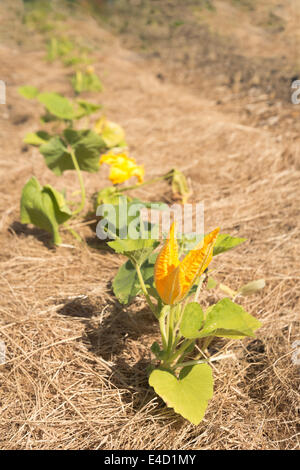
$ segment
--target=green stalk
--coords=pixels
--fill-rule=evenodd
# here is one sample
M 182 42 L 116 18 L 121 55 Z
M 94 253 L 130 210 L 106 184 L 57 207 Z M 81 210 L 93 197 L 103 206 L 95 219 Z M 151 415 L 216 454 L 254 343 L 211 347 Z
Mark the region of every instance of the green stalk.
M 203 352 L 207 349 L 209 345 L 212 341 L 214 338 L 213 336 L 209 336 L 205 338 L 204 339 L 203 344 L 201 349 L 202 349 Z
M 194 299 L 194 302 L 198 302 L 198 300 L 202 286 L 205 279 L 206 275 L 201 275 L 203 276 L 200 276 L 199 282 L 197 288 Z
M 85 203 L 86 194 L 85 193 L 85 188 L 83 178 L 75 153 L 72 148 L 70 148 L 70 152 L 73 164 L 75 168 L 78 178 L 80 186 L 81 192 L 81 202 L 78 208 L 73 212 L 73 216 L 77 215 L 83 210 Z
M 171 363 L 175 361 L 178 357 L 182 356 L 185 351 L 194 341 L 195 340 L 185 340 L 180 347 L 174 354 L 170 356 L 166 362 L 170 364 Z
M 188 361 L 181 363 L 176 364 L 175 368 L 173 369 L 186 367 L 188 366 L 192 366 L 198 364 L 208 363 L 217 361 L 223 359 L 229 358 L 230 357 L 234 357 L 234 354 L 230 353 L 226 354 L 224 354 L 214 357 L 206 359 L 200 360 L 194 360 Z
M 138 183 L 134 185 L 125 187 L 118 189 L 119 192 L 124 192 L 130 190 L 131 190 L 142 187 L 143 186 L 157 182 L 168 178 L 167 177 L 166 175 L 163 176 L 158 177 L 142 182 L 144 183 Z
M 165 321 L 165 315 L 160 314 L 159 319 L 159 323 L 160 329 L 163 345 L 164 350 L 167 350 L 168 344 L 167 336 L 166 332 Z
M 159 318 L 158 314 L 154 305 L 149 295 L 143 279 L 141 271 L 139 265 L 136 263 L 134 263 L 138 277 L 141 288 L 149 306 L 156 318 Z
M 66 223 L 64 223 L 64 227 L 74 236 L 74 238 L 80 242 L 82 242 L 82 239 L 78 233 Z

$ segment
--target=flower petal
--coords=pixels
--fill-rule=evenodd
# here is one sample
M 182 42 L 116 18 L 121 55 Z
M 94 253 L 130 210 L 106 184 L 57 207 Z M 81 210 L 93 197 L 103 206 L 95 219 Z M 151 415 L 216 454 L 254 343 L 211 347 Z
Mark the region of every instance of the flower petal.
M 178 247 L 177 240 L 175 234 L 176 226 L 174 221 L 171 227 L 168 240 L 167 239 L 157 258 L 155 265 L 154 276 L 156 288 L 158 293 L 162 299 L 165 303 L 169 303 L 170 294 L 172 297 L 172 278 L 170 275 L 175 269 L 179 264 L 178 253 Z
M 217 238 L 220 228 L 216 228 L 216 229 L 204 237 L 204 239 L 197 245 L 202 247 L 201 248 L 197 248 L 191 251 L 181 262 L 177 269 L 181 272 L 177 275 L 179 276 L 182 289 L 182 294 L 184 297 L 193 285 L 198 277 L 203 273 L 210 263 L 212 259 L 213 255 L 213 248 Z

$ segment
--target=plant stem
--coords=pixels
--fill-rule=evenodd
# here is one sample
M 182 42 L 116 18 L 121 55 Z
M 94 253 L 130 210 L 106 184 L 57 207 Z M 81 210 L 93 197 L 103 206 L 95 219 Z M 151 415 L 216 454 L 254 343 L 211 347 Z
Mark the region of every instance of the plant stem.
M 205 338 L 201 349 L 204 351 L 208 348 L 209 345 L 212 341 L 214 337 L 213 336 L 209 336 Z
M 124 192 L 130 190 L 131 190 L 142 187 L 143 186 L 157 182 L 162 180 L 167 179 L 167 175 L 166 175 L 158 177 L 154 178 L 153 178 L 142 183 L 129 186 L 118 189 L 119 192 Z
M 199 294 L 200 296 L 200 291 L 202 287 L 203 283 L 205 279 L 206 275 L 202 275 L 199 280 L 199 281 L 195 295 L 194 300 L 194 302 L 198 302 Z
M 225 359 L 230 357 L 234 357 L 234 354 L 232 353 L 227 353 L 229 354 L 225 354 L 221 355 L 211 358 L 200 360 L 193 360 L 181 363 L 175 364 L 177 365 L 173 368 L 175 369 L 180 367 L 180 368 L 194 365 L 218 361 L 218 360 Z
M 193 340 L 185 340 L 177 351 L 172 355 L 171 356 L 166 362 L 169 363 L 169 364 L 173 362 L 184 353 L 187 348 L 195 341 Z
M 139 265 L 136 263 L 134 263 L 140 284 L 142 290 L 144 294 L 148 304 L 151 310 L 157 319 L 158 318 L 159 318 L 155 307 L 149 295 L 143 279 L 141 271 Z
M 85 192 L 85 188 L 83 178 L 75 153 L 72 148 L 69 148 L 70 152 L 73 163 L 77 174 L 80 186 L 81 192 L 81 202 L 78 208 L 73 212 L 73 216 L 77 215 L 83 210 L 85 203 L 85 196 L 86 198 Z
M 174 334 L 174 317 L 175 309 L 178 307 L 171 307 L 170 312 L 168 316 L 168 325 L 167 323 L 168 331 L 168 341 L 167 352 L 170 353 L 171 353 L 174 342 L 173 336 Z
M 74 236 L 74 238 L 80 242 L 82 242 L 82 238 L 80 236 L 77 232 L 78 231 L 76 231 L 66 223 L 64 223 L 64 227 Z
M 163 345 L 164 350 L 167 350 L 168 343 L 167 338 L 165 324 L 165 315 L 160 314 L 159 319 L 159 323 L 160 329 Z

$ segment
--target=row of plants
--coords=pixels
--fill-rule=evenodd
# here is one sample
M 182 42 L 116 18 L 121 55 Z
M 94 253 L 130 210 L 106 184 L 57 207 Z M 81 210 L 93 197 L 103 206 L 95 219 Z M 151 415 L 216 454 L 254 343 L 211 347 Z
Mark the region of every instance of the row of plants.
M 264 286 L 264 280 L 252 281 L 236 291 L 213 280 L 209 267 L 213 258 L 243 243 L 245 239 L 221 233 L 219 227 L 201 238 L 187 234 L 178 236 L 174 222 L 160 249 L 160 242 L 153 234 L 154 223 L 147 221 L 135 225 L 138 236 L 122 238 L 122 227 L 119 219 L 110 220 L 110 212 L 101 213 L 102 228 L 108 232 L 108 246 L 116 253 L 128 258 L 119 269 L 113 281 L 113 292 L 121 304 L 126 305 L 134 301 L 138 295 L 143 295 L 159 326 L 162 341 L 152 343 L 153 362 L 149 368 L 149 383 L 166 404 L 192 423 L 197 424 L 202 420 L 209 401 L 213 394 L 213 375 L 210 363 L 228 356 L 221 353 L 209 358 L 208 346 L 216 337 L 241 339 L 247 336 L 253 337 L 261 323 L 236 302 L 238 298 L 255 293 Z M 120 213 L 126 207 L 125 225 L 129 225 L 135 217 L 140 220 L 140 212 L 132 214 L 130 210 L 133 205 L 139 208 L 151 207 L 151 202 L 129 197 L 126 193 L 154 181 L 167 180 L 185 204 L 191 192 L 184 175 L 176 169 L 150 180 L 145 180 L 145 169 L 129 156 L 123 127 L 103 116 L 93 119 L 94 113 L 99 112 L 102 106 L 76 97 L 72 100 L 54 92 L 41 92 L 33 86 L 23 86 L 18 90 L 23 97 L 36 101 L 44 110 L 42 117 L 43 128 L 26 135 L 24 141 L 38 148 L 47 166 L 59 178 L 68 170 L 75 171 L 78 179 L 80 200 L 70 199 L 66 191 L 60 192 L 49 184 L 42 185 L 33 175 L 25 185 L 21 197 L 21 223 L 32 224 L 50 233 L 56 246 L 60 246 L 62 242 L 61 227 L 69 230 L 78 241 L 83 241 L 74 228 L 74 221 L 86 219 L 87 197 L 83 172 L 92 173 L 99 172 L 103 163 L 110 166 L 109 178 L 112 184 L 99 190 L 90 200 L 95 212 L 97 207 L 106 204 L 114 207 L 115 211 Z M 212 289 L 225 292 L 226 297 L 204 309 L 205 292 Z M 50 61 L 70 54 L 67 46 L 61 53 L 61 44 L 51 42 L 48 51 Z M 84 77 L 78 75 L 76 95 L 82 91 L 78 83 L 84 83 Z M 166 203 L 155 203 L 155 209 L 166 210 Z M 135 184 L 128 186 L 124 184 L 131 178 L 136 178 Z

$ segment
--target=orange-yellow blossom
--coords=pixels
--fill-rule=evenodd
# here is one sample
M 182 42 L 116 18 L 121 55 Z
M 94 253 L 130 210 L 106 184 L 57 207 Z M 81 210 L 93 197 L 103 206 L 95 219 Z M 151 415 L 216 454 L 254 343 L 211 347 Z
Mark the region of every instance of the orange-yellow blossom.
M 175 221 L 171 227 L 169 237 L 166 241 L 157 258 L 155 265 L 154 275 L 156 288 L 159 295 L 165 304 L 172 305 L 182 301 L 199 276 L 205 271 L 212 259 L 213 255 L 213 248 L 220 229 L 217 228 L 206 236 L 181 262 L 178 257 L 178 246 L 175 231 Z
M 102 155 L 100 159 L 100 165 L 107 162 L 111 167 L 109 178 L 113 184 L 120 184 L 124 182 L 133 176 L 137 177 L 139 183 L 142 183 L 144 178 L 144 170 L 143 166 L 137 165 L 135 159 L 128 157 L 126 153 L 121 153 L 117 154 L 111 153 L 107 153 L 109 154 Z

